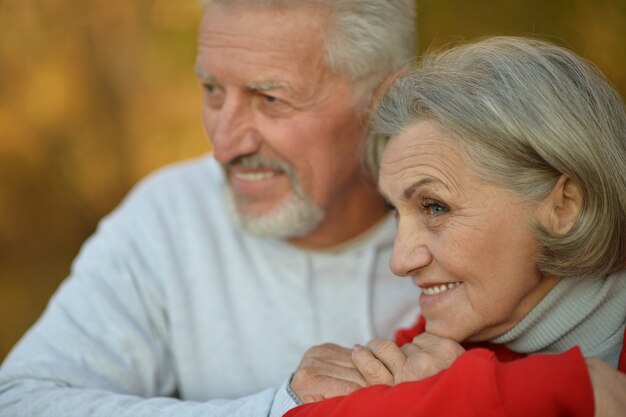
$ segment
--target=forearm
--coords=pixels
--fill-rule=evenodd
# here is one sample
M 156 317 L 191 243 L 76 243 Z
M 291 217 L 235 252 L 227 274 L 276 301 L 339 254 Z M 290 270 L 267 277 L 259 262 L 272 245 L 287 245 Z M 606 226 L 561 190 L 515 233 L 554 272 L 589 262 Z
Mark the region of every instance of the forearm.
M 94 317 L 93 314 L 78 314 L 75 309 L 82 304 L 74 302 L 60 305 L 58 298 L 38 323 L 11 352 L 0 370 L 0 417 L 122 417 L 126 416 L 175 417 L 197 416 L 210 417 L 233 416 L 268 416 L 276 389 L 272 388 L 244 398 L 233 400 L 217 399 L 205 402 L 185 401 L 167 397 L 176 392 L 178 383 L 172 362 L 156 340 L 140 337 L 141 332 L 128 328 L 126 320 L 116 320 L 114 315 L 107 313 L 111 331 L 104 332 L 94 331 L 93 320 L 85 322 L 65 317 Z M 99 337 L 106 334 L 110 337 Z
M 63 387 L 49 381 L 26 379 L 19 380 L 3 380 L 0 384 L 0 417 L 155 417 L 245 417 L 264 417 L 268 415 L 276 389 L 269 389 L 250 396 L 234 400 L 216 400 L 204 402 L 186 401 L 163 397 L 147 398 L 115 393 L 99 389 Z

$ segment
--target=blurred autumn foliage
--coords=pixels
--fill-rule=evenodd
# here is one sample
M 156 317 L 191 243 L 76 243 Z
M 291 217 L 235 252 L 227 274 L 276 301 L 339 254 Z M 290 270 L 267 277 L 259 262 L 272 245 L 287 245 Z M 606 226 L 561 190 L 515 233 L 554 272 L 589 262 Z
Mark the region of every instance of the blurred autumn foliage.
M 210 149 L 202 130 L 200 118 L 201 93 L 193 73 L 196 31 L 201 9 L 198 0 L 27 0 L 0 0 L 0 360 L 42 311 L 51 294 L 68 272 L 70 264 L 83 240 L 94 231 L 97 221 L 114 207 L 137 180 L 155 168 L 174 161 L 199 155 Z M 624 95 L 626 88 L 626 0 L 514 0 L 417 0 L 420 50 L 458 40 L 493 35 L 535 35 L 564 45 L 597 64 Z
M 41 312 L 52 292 L 68 272 L 70 263 L 83 240 L 94 231 L 97 221 L 114 207 L 137 180 L 160 165 L 206 152 L 209 148 L 200 123 L 201 92 L 194 77 L 195 37 L 201 8 L 196 0 L 85 0 L 0 0 L 0 358 L 4 357 L 10 347 Z

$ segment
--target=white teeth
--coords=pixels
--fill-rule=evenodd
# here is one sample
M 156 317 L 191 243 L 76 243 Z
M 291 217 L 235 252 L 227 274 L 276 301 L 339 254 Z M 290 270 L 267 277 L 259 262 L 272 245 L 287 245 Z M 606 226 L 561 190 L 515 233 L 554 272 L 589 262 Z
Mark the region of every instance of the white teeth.
M 434 295 L 448 290 L 456 287 L 460 285 L 462 283 L 458 282 L 453 283 L 444 284 L 433 286 L 426 288 L 422 288 L 422 292 L 427 295 Z
M 264 171 L 262 172 L 238 172 L 234 175 L 239 179 L 250 181 L 258 181 L 271 178 L 275 175 L 275 171 Z

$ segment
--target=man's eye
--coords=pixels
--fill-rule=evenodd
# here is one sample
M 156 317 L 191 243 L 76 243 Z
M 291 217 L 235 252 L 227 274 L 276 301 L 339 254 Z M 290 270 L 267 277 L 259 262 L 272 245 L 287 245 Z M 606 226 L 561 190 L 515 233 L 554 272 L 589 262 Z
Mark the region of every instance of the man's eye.
M 219 109 L 223 104 L 224 96 L 224 92 L 222 88 L 215 84 L 211 83 L 204 83 L 203 85 L 205 101 L 206 105 L 211 108 L 215 109 Z
M 399 216 L 397 209 L 395 209 L 397 208 L 387 201 L 385 201 L 384 206 L 385 204 L 385 209 L 393 215 L 397 223 Z
M 263 94 L 259 94 L 257 98 L 257 104 L 259 109 L 269 116 L 272 117 L 287 116 L 294 108 L 286 101 L 273 95 Z
M 279 102 L 279 99 L 273 96 L 264 94 L 263 93 L 262 97 L 265 102 L 270 103 L 275 103 Z
M 203 85 L 206 93 L 211 94 L 215 94 L 217 91 L 218 90 L 216 85 L 212 84 L 205 84 Z

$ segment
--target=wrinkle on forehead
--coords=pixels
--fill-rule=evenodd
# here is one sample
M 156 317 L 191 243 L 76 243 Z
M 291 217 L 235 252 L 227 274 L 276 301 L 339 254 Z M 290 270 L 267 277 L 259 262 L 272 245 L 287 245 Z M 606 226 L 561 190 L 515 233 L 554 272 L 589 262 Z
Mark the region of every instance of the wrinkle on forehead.
M 292 60 L 296 57 L 301 56 L 303 50 L 311 50 L 311 46 L 317 46 L 318 42 L 313 42 L 312 39 L 290 40 L 291 41 L 284 40 L 280 37 L 266 37 L 264 38 L 259 35 L 252 35 L 242 34 L 235 32 L 219 32 L 209 29 L 202 29 L 197 40 L 200 48 L 208 48 L 248 52 L 256 52 L 262 54 L 272 54 L 279 57 L 283 56 L 285 60 Z M 322 42 L 319 42 L 319 50 L 321 51 Z
M 329 20 L 329 12 L 320 8 L 309 5 L 295 5 L 287 8 L 264 6 L 256 7 L 252 6 L 240 7 L 221 7 L 216 5 L 207 7 L 204 12 L 200 26 L 199 41 L 204 44 L 208 35 L 226 42 L 234 42 L 247 44 L 249 40 L 256 42 L 261 46 L 265 46 L 270 43 L 279 45 L 283 48 L 293 49 L 296 54 L 301 47 L 314 42 L 322 49 L 324 27 Z
M 291 46 L 287 48 L 279 48 L 274 42 L 268 42 L 266 46 L 259 45 L 256 40 L 250 40 L 250 42 L 231 42 L 221 39 L 216 39 L 209 33 L 204 35 L 205 40 L 200 39 L 199 48 L 199 58 L 210 50 L 212 54 L 237 56 L 242 65 L 260 65 L 265 67 L 286 70 L 284 69 L 295 68 L 299 62 L 306 60 L 311 67 L 319 68 L 323 62 L 322 54 L 308 53 L 303 58 L 303 51 L 313 52 L 309 44 L 304 44 L 298 49 Z
M 243 78 L 236 81 L 240 87 L 257 84 L 278 83 L 289 85 L 291 91 L 298 100 L 313 102 L 328 94 L 323 92 L 327 79 L 332 75 L 326 64 L 319 22 L 326 18 L 322 11 L 309 7 L 284 10 L 271 8 L 246 8 L 246 13 L 236 7 L 230 8 L 209 8 L 204 15 L 199 34 L 199 48 L 196 66 L 202 69 L 202 73 L 211 76 L 213 80 L 220 81 L 218 66 L 224 62 L 236 63 Z M 255 69 L 249 71 L 246 75 L 246 68 Z M 263 21 L 260 27 L 259 20 Z
M 419 126 L 423 123 L 432 124 L 434 122 L 420 122 L 406 129 L 398 136 L 390 140 L 383 154 L 381 162 L 381 189 L 384 177 L 395 183 L 401 183 L 408 186 L 424 177 L 431 177 L 442 181 L 441 186 L 458 193 L 462 193 L 462 177 L 468 175 L 473 175 L 464 162 L 460 154 L 459 149 L 452 140 L 444 136 L 440 130 L 426 125 Z
M 283 33 L 279 33 L 275 35 L 260 33 L 244 33 L 235 30 L 231 31 L 221 31 L 209 28 L 200 32 L 198 38 L 201 43 L 211 45 L 211 39 L 216 39 L 228 47 L 232 43 L 240 44 L 243 40 L 244 44 L 248 39 L 252 39 L 256 42 L 263 44 L 261 45 L 276 44 L 283 45 L 286 47 L 296 49 L 298 45 L 304 45 L 310 43 L 311 39 L 307 36 L 297 36 L 298 32 L 295 32 L 289 39 L 282 37 Z M 299 32 L 304 34 L 305 30 Z

